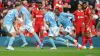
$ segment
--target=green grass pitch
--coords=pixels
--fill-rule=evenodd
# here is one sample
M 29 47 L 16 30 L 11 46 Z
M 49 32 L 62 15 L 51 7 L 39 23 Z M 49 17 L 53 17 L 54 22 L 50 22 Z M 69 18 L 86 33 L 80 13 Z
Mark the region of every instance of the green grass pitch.
M 45 47 L 42 49 L 36 49 L 36 47 L 27 47 L 23 48 L 19 47 L 15 47 L 15 50 L 13 51 L 6 50 L 6 47 L 0 47 L 0 56 L 100 56 L 100 48 L 95 48 L 91 50 L 88 49 L 84 50 L 78 50 L 75 48 L 62 47 L 58 47 L 57 50 L 50 50 L 50 47 Z

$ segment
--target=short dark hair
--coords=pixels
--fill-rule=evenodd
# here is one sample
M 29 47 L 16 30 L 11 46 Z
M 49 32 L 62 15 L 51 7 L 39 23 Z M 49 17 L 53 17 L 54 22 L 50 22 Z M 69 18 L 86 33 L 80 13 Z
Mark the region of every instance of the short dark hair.
M 20 2 L 16 2 L 15 5 L 15 7 L 17 7 L 21 5 L 21 3 Z
M 88 4 L 88 2 L 86 1 L 84 1 L 83 4 Z

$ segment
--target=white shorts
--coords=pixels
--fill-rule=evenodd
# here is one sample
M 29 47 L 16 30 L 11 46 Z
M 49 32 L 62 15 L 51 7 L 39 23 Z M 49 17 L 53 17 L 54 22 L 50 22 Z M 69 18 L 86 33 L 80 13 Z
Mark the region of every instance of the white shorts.
M 24 32 L 26 30 L 30 32 L 31 33 L 35 32 L 34 31 L 34 30 L 33 26 L 25 25 L 19 28 Z
M 76 29 L 72 26 L 73 27 L 68 26 L 65 28 L 65 32 L 69 32 L 67 33 L 72 34 L 74 32 L 72 31 Z
M 12 25 L 4 25 L 4 29 L 9 33 L 11 33 L 16 32 L 14 26 Z
M 57 26 L 55 27 L 50 27 L 49 30 L 49 36 L 53 36 L 51 37 L 55 36 L 58 36 L 59 32 L 59 28 Z

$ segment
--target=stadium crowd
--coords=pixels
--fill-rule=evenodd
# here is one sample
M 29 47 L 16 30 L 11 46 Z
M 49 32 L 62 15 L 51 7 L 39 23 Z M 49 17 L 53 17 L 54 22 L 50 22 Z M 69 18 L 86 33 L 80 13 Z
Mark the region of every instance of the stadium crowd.
M 73 43 L 75 44 L 69 44 L 74 46 L 77 47 L 78 45 L 79 49 L 85 48 L 83 49 L 86 49 L 86 45 L 89 40 L 90 44 L 90 49 L 93 49 L 92 38 L 90 37 L 100 37 L 100 0 L 0 0 L 0 36 L 7 36 L 8 34 L 8 33 L 5 29 L 3 24 L 4 24 L 5 21 L 4 21 L 6 14 L 7 16 L 8 11 L 13 10 L 11 9 L 17 8 L 15 7 L 20 5 L 16 5 L 16 1 L 17 2 L 23 3 L 22 4 L 30 13 L 31 18 L 32 16 L 32 24 L 35 31 L 37 35 L 36 35 L 33 33 L 28 32 L 28 30 L 23 32 L 24 35 L 27 36 L 28 36 L 32 37 L 34 34 L 34 37 L 37 37 L 38 34 L 39 38 L 40 39 L 36 38 L 36 39 L 38 43 L 37 44 L 37 49 L 38 47 L 42 48 L 42 44 L 41 44 L 43 40 L 43 37 L 48 36 L 48 38 L 54 37 L 53 39 L 56 40 L 57 39 L 66 43 L 67 42 L 68 42 L 67 40 L 59 38 L 57 33 L 59 32 L 59 36 L 61 37 L 65 36 L 64 37 L 68 39 Z M 18 35 L 19 34 L 21 33 L 18 33 L 22 31 L 19 30 L 22 24 L 16 20 L 14 22 L 15 27 L 14 27 Z M 78 39 L 81 35 L 82 36 L 82 40 L 83 44 L 82 45 L 78 43 Z M 54 47 L 50 49 L 56 49 L 56 47 L 52 41 L 52 39 L 48 39 L 51 41 L 51 42 L 53 46 Z M 60 31 L 54 27 L 55 21 L 57 25 L 58 28 L 59 26 L 60 30 Z M 24 38 L 23 42 L 25 43 L 22 47 L 26 45 L 27 45 L 27 43 Z M 49 18 L 53 18 L 54 16 L 55 20 L 51 19 L 47 19 Z M 23 11 L 21 11 L 21 12 L 23 15 Z M 53 32 L 53 34 L 49 34 L 51 33 Z M 21 18 L 20 14 L 19 16 Z M 24 18 L 24 17 L 25 16 L 21 17 Z M 56 31 L 56 32 L 53 31 L 57 30 Z M 10 49 L 9 46 L 8 49 Z M 27 11 L 26 13 L 28 13 Z M 21 19 L 20 21 L 22 21 Z M 17 25 L 16 23 L 17 21 Z M 48 12 L 49 11 L 51 12 Z M 48 16 L 49 15 L 51 16 Z M 27 16 L 26 17 L 27 19 Z

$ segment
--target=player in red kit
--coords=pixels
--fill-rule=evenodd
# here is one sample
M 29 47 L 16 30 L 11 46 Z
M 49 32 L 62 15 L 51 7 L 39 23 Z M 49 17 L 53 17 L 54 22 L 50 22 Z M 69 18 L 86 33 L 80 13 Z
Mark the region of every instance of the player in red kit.
M 35 21 L 34 20 L 35 23 L 34 24 L 35 32 L 39 35 L 41 43 L 43 39 L 44 24 L 44 15 L 41 10 L 42 4 L 40 1 L 38 4 L 38 8 L 33 9 L 35 8 L 33 8 L 32 15 L 34 17 Z M 39 46 L 40 45 L 37 45 L 37 49 Z
M 92 37 L 91 39 L 92 35 L 91 37 L 92 29 L 92 25 L 93 27 L 92 20 L 92 14 L 91 10 L 88 6 L 87 2 L 85 2 L 83 3 L 84 7 L 85 19 L 85 32 L 86 32 L 85 36 L 86 34 L 85 39 L 85 43 L 83 48 L 86 49 L 86 45 L 89 40 L 90 44 L 90 48 L 88 49 L 93 49 Z
M 85 29 L 84 18 L 85 20 L 84 15 L 85 15 L 83 10 L 82 9 L 82 5 L 80 4 L 78 4 L 78 11 L 77 9 L 74 13 L 75 17 L 75 22 L 74 23 L 76 30 L 76 40 L 78 41 L 79 36 L 82 35 L 82 40 L 84 46 L 84 40 L 85 42 L 84 37 L 84 33 Z

